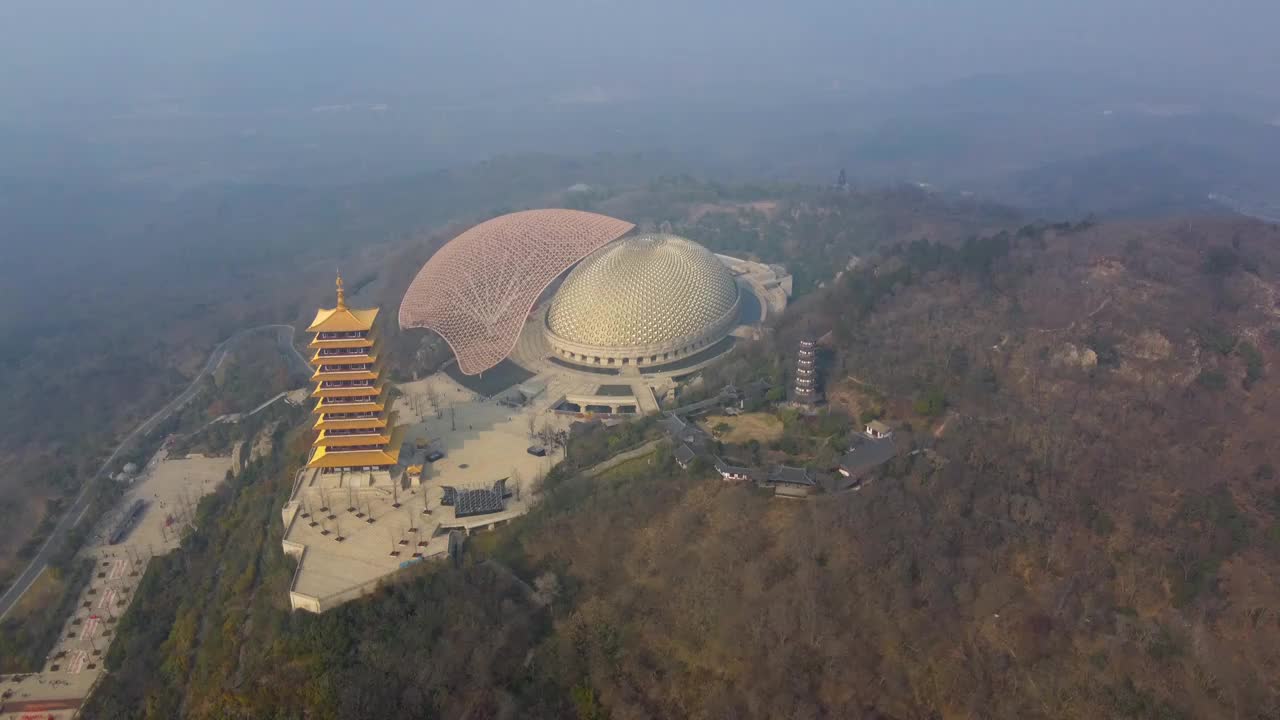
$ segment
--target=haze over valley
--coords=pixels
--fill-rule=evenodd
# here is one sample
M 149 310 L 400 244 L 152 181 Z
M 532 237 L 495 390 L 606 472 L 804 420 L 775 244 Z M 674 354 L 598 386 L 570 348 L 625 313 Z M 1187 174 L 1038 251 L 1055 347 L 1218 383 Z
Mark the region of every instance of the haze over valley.
M 1274 448 L 1280 332 L 1280 6 L 1253 0 L 1214 6 L 1177 0 L 908 2 L 500 2 L 484 4 L 19 1 L 0 10 L 0 398 L 0 718 L 62 718 L 654 717 L 741 718 L 1262 718 L 1280 716 L 1280 490 Z

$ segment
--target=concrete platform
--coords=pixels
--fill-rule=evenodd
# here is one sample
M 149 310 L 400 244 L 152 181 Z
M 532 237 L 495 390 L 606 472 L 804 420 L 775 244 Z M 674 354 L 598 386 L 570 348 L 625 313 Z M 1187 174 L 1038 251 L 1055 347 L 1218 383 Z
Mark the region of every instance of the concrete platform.
M 448 532 L 453 529 L 471 532 L 500 525 L 528 511 L 541 478 L 562 456 L 558 450 L 538 458 L 525 451 L 535 443 L 529 428 L 567 430 L 569 420 L 548 411 L 551 393 L 545 393 L 529 406 L 515 409 L 475 395 L 441 373 L 398 387 L 403 394 L 396 404 L 397 418 L 405 422 L 401 466 L 394 471 L 320 474 L 310 470 L 299 477 L 282 517 L 286 526 L 283 549 L 301 560 L 289 593 L 292 607 L 319 613 L 375 589 L 382 580 L 415 562 L 444 556 L 448 549 Z M 512 494 L 503 513 L 457 518 L 452 507 L 440 505 L 445 485 L 463 489 L 488 488 L 504 477 Z M 409 484 L 401 469 L 410 464 L 424 465 L 419 485 Z M 434 449 L 446 455 L 434 463 L 423 463 L 423 456 Z
M 183 530 L 193 521 L 196 506 L 202 496 L 213 491 L 225 478 L 233 463 L 231 457 L 206 457 L 202 455 L 192 455 L 180 458 L 170 458 L 163 447 L 152 459 L 131 486 L 117 507 L 116 516 L 111 522 L 101 525 L 94 543 L 103 545 L 120 514 L 124 514 L 139 498 L 147 503 L 145 512 L 121 544 L 147 549 L 147 554 L 160 554 L 178 546 Z

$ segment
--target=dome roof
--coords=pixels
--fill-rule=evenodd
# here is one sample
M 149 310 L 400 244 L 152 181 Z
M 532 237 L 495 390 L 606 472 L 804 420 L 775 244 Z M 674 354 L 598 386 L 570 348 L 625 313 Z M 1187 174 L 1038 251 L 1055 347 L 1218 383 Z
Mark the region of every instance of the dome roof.
M 574 343 L 603 348 L 623 348 L 661 345 L 706 335 L 729 327 L 737 311 L 738 288 L 728 268 L 703 246 L 674 235 L 652 234 L 630 237 L 608 244 L 588 256 L 571 271 L 554 297 L 547 315 L 547 329 L 554 335 Z

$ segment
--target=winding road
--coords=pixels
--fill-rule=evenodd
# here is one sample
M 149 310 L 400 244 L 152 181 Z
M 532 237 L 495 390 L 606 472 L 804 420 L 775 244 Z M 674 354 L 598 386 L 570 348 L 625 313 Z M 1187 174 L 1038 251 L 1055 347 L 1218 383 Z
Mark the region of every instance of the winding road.
M 201 382 L 219 367 L 233 347 L 248 336 L 269 331 L 274 333 L 281 350 L 290 360 L 290 364 L 298 375 L 309 378 L 312 372 L 308 361 L 293 344 L 294 326 L 277 324 L 260 326 L 239 331 L 214 348 L 202 369 L 186 388 L 162 408 L 130 432 L 116 447 L 90 479 L 84 483 L 75 500 L 59 519 L 49 536 L 26 568 L 0 596 L 0 621 L 4 618 L 46 568 L 50 558 L 60 543 L 83 518 L 89 508 L 90 490 L 107 472 L 110 467 L 133 442 L 149 433 L 192 400 L 199 391 Z

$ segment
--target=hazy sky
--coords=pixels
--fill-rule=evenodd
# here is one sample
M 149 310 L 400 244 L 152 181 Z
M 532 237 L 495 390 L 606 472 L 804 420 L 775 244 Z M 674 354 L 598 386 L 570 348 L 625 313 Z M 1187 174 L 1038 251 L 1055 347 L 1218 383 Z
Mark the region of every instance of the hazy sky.
M 228 0 L 5 0 L 0 6 L 0 92 L 7 105 L 73 98 L 223 97 L 288 91 L 339 98 L 355 93 L 510 92 L 632 94 L 733 91 L 744 89 L 903 87 L 980 73 L 1061 70 L 1106 73 L 1153 83 L 1201 85 L 1272 94 L 1280 68 L 1275 32 L 1280 25 L 1280 2 L 1265 0 L 776 0 L 529 0 L 370 2 Z

